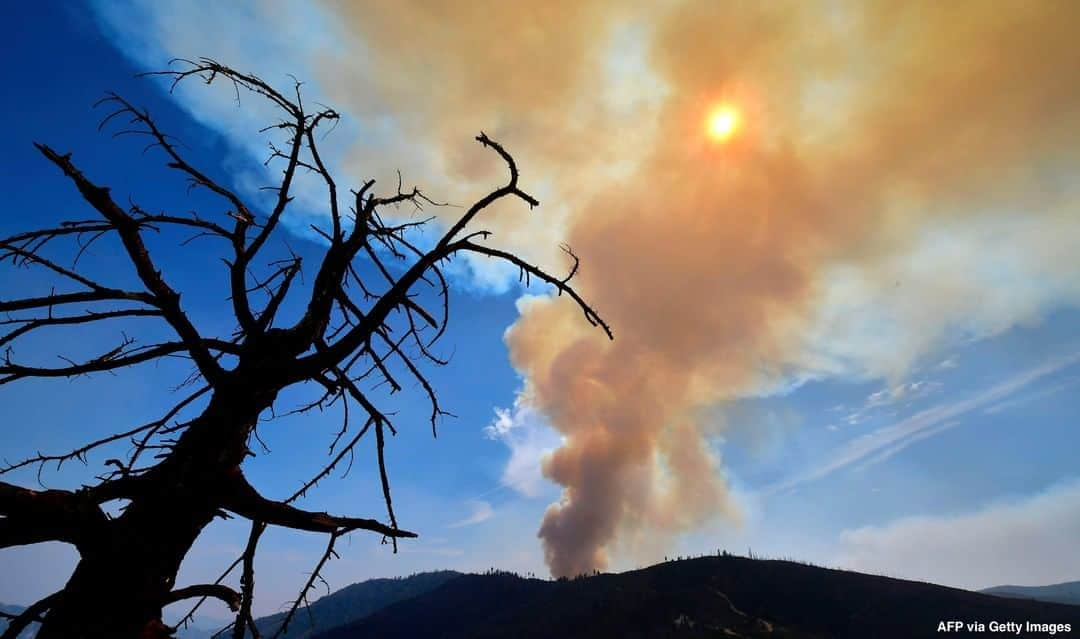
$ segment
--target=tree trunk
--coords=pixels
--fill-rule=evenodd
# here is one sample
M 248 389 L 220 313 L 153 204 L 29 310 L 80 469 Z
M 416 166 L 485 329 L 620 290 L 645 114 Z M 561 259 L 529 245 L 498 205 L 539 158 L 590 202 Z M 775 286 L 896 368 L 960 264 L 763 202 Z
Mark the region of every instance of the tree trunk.
M 141 499 L 131 505 L 123 516 L 109 523 L 103 536 L 91 550 L 85 550 L 75 571 L 65 587 L 62 597 L 48 614 L 38 635 L 39 639 L 154 639 L 171 636 L 161 619 L 163 604 L 173 587 L 180 563 L 204 527 L 212 519 L 213 511 L 151 499 Z
M 79 546 L 81 559 L 59 599 L 46 616 L 38 635 L 39 639 L 155 639 L 173 636 L 162 620 L 162 610 L 174 588 L 179 565 L 205 527 L 218 514 L 231 477 L 236 474 L 247 452 L 247 439 L 268 397 L 247 390 L 238 402 L 216 393 L 203 413 L 189 424 L 166 459 L 142 476 L 143 486 L 119 517 L 107 522 L 98 534 Z

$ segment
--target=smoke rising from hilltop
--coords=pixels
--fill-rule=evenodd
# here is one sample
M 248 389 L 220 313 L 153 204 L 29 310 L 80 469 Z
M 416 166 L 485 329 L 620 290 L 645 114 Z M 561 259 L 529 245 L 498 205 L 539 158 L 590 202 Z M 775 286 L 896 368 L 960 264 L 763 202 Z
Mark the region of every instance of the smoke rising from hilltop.
M 794 376 L 824 374 L 839 365 L 821 354 L 813 339 L 831 267 L 850 265 L 876 290 L 891 288 L 894 272 L 884 266 L 908 249 L 926 226 L 1024 204 L 1023 213 L 1049 219 L 1077 213 L 1076 201 L 1047 194 L 1036 168 L 1079 141 L 1078 49 L 1051 8 L 1040 15 L 985 9 L 985 16 L 958 10 L 959 5 L 911 5 L 838 19 L 836 39 L 823 38 L 813 14 L 710 4 L 677 10 L 659 24 L 652 46 L 654 67 L 670 88 L 655 141 L 633 176 L 599 192 L 570 219 L 568 241 L 585 260 L 581 287 L 617 330 L 617 341 L 608 345 L 574 326 L 574 311 L 557 300 L 531 304 L 508 336 L 516 368 L 526 373 L 531 395 L 566 441 L 544 464 L 545 475 L 564 487 L 563 499 L 548 509 L 540 530 L 552 574 L 573 575 L 606 565 L 612 545 L 645 529 L 653 536 L 687 531 L 716 514 L 735 512 L 701 409 L 718 402 L 769 391 Z M 700 135 L 705 112 L 719 98 L 746 109 L 746 128 L 727 146 L 711 146 Z M 978 300 L 949 298 L 969 290 L 945 286 L 912 291 L 933 317 L 935 304 L 977 312 Z M 853 361 L 857 374 L 890 376 L 909 362 Z
M 570 575 L 605 566 L 615 551 L 644 551 L 717 515 L 740 516 L 712 438 L 725 427 L 710 409 L 732 399 L 772 393 L 811 378 L 896 379 L 949 336 L 983 337 L 1080 299 L 1080 270 L 1074 252 L 1080 233 L 1080 188 L 1075 183 L 1080 137 L 1080 51 L 1073 32 L 1080 21 L 1080 3 L 961 2 L 617 3 L 591 1 L 546 3 L 419 2 L 326 4 L 324 40 L 305 44 L 302 55 L 330 102 L 358 120 L 359 139 L 341 154 L 349 174 L 393 179 L 394 167 L 438 198 L 467 202 L 501 179 L 503 166 L 467 141 L 481 128 L 513 152 L 522 170 L 521 184 L 544 203 L 533 213 L 507 206 L 478 223 L 496 233 L 490 241 L 557 269 L 559 241 L 566 240 L 583 261 L 576 285 L 617 332 L 609 344 L 561 299 L 526 298 L 507 338 L 514 364 L 526 379 L 522 399 L 545 414 L 564 442 L 543 464 L 544 474 L 564 488 L 539 527 L 548 563 L 555 575 Z M 220 20 L 190 19 L 175 10 L 155 28 L 181 30 L 225 59 L 260 48 L 271 29 L 259 29 L 249 48 L 236 25 L 214 38 Z M 721 101 L 739 109 L 741 127 L 727 144 L 712 144 L 703 133 L 708 112 Z M 505 276 L 477 261 L 472 274 L 490 284 Z M 260 20 L 275 20 L 264 6 Z

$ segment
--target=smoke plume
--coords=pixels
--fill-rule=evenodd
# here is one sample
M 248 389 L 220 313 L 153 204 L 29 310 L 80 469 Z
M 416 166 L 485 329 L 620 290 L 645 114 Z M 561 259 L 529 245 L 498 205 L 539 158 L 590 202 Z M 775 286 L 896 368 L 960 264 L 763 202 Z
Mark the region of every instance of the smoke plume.
M 341 156 L 349 173 L 359 177 L 393 167 L 437 197 L 465 203 L 503 179 L 497 159 L 467 141 L 483 129 L 517 157 L 523 185 L 544 203 L 536 212 L 499 208 L 479 223 L 495 232 L 491 241 L 557 270 L 563 239 L 582 258 L 577 287 L 615 329 L 616 341 L 607 343 L 564 299 L 523 298 L 520 319 L 506 334 L 514 364 L 526 379 L 520 400 L 545 414 L 564 442 L 543 464 L 543 473 L 564 489 L 538 529 L 552 574 L 571 575 L 606 566 L 614 552 L 659 544 L 720 514 L 739 520 L 715 445 L 717 407 L 732 399 L 778 392 L 810 379 L 897 378 L 954 332 L 979 338 L 1038 317 L 1056 305 L 1080 303 L 1080 266 L 1074 255 L 1080 232 L 1080 188 L 1075 183 L 1080 135 L 1080 2 L 836 2 L 433 2 L 416 0 L 391 3 L 353 2 L 325 5 L 325 42 L 303 45 L 308 64 L 329 102 L 357 118 L 359 137 Z M 719 144 L 705 136 L 705 121 L 718 103 L 737 108 L 741 122 L 731 139 Z M 244 28 L 213 36 L 218 21 L 199 19 L 186 38 L 245 50 Z M 497 283 L 503 276 L 477 261 L 473 275 Z M 260 52 L 267 30 L 259 29 L 249 49 Z M 274 22 L 274 10 L 261 6 L 259 24 Z M 155 28 L 179 29 L 173 14 Z M 374 174 L 393 185 L 394 174 Z
M 553 575 L 573 575 L 606 565 L 612 544 L 646 530 L 651 537 L 684 531 L 719 513 L 735 513 L 701 414 L 706 406 L 767 389 L 794 375 L 812 375 L 829 365 L 814 358 L 813 326 L 830 267 L 847 263 L 872 280 L 875 267 L 912 244 L 919 230 L 948 217 L 984 214 L 996 207 L 1022 206 L 1026 216 L 1076 215 L 1075 198 L 1063 204 L 1044 190 L 1040 170 L 1079 141 L 1078 47 L 1071 43 L 1061 5 L 984 7 L 981 14 L 970 4 L 883 5 L 830 18 L 827 11 L 710 3 L 676 9 L 657 27 L 649 58 L 669 87 L 655 141 L 632 176 L 598 192 L 571 220 L 568 240 L 585 260 L 581 286 L 618 331 L 615 343 L 606 344 L 576 327 L 574 310 L 557 300 L 531 304 L 508 335 L 514 363 L 527 376 L 530 395 L 566 441 L 544 464 L 544 474 L 565 488 L 561 500 L 549 508 L 539 531 Z M 746 108 L 746 128 L 727 145 L 717 147 L 702 139 L 701 128 L 709 107 L 721 100 Z M 921 303 L 935 305 L 933 289 Z

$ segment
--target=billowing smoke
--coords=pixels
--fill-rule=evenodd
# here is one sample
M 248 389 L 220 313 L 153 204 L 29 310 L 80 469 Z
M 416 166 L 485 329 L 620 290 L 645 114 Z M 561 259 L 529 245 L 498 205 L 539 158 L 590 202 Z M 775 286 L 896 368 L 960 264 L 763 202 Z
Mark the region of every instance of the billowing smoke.
M 830 15 L 828 10 L 733 9 L 725 3 L 706 3 L 673 11 L 654 34 L 651 60 L 670 88 L 654 143 L 633 175 L 597 193 L 589 204 L 573 214 L 568 239 L 585 261 L 581 285 L 618 332 L 611 345 L 581 331 L 574 310 L 559 300 L 530 304 L 508 336 L 515 365 L 527 375 L 530 395 L 566 441 L 544 464 L 544 474 L 565 488 L 562 499 L 548 509 L 540 530 L 549 566 L 555 575 L 570 575 L 605 566 L 612 545 L 644 530 L 652 537 L 687 530 L 717 513 L 734 512 L 702 414 L 708 405 L 774 388 L 793 377 L 829 373 L 814 339 L 830 269 L 847 264 L 869 279 L 894 275 L 880 266 L 915 243 L 921 229 L 952 217 L 984 214 L 1003 209 L 1048 220 L 1071 214 L 1071 237 L 1077 238 L 1076 201 L 1045 191 L 1045 173 L 1080 140 L 1080 49 L 1071 40 L 1058 4 L 1018 11 L 954 4 L 875 6 L 873 12 Z M 745 108 L 746 127 L 725 146 L 710 145 L 700 133 L 708 108 L 720 100 Z M 909 289 L 932 316 L 939 297 L 970 291 Z M 891 374 L 866 357 L 858 374 Z M 964 310 L 978 310 L 976 300 L 961 300 Z
M 558 269 L 558 242 L 566 240 L 583 261 L 576 285 L 617 332 L 615 342 L 606 342 L 566 300 L 529 297 L 507 338 L 514 364 L 526 379 L 521 399 L 545 414 L 564 442 L 542 465 L 545 475 L 563 487 L 562 498 L 548 509 L 539 531 L 552 574 L 570 575 L 605 566 L 613 552 L 663 542 L 718 515 L 739 516 L 714 445 L 717 407 L 734 398 L 773 393 L 813 378 L 894 379 L 951 336 L 981 337 L 1038 317 L 1056 305 L 1080 302 L 1080 187 L 1075 182 L 1080 144 L 1080 3 L 1072 2 L 678 2 L 417 2 L 328 4 L 325 42 L 304 45 L 308 64 L 331 103 L 358 119 L 359 138 L 342 160 L 356 177 L 395 167 L 438 197 L 467 202 L 502 178 L 501 165 L 467 138 L 482 129 L 516 154 L 524 185 L 544 203 L 535 213 L 508 207 L 483 219 L 495 242 Z M 704 135 L 709 111 L 722 102 L 739 110 L 741 123 L 730 140 L 717 144 Z M 477 262 L 473 274 L 497 282 L 502 275 Z M 200 20 L 191 37 L 201 37 L 216 21 Z M 243 49 L 236 28 L 220 39 Z

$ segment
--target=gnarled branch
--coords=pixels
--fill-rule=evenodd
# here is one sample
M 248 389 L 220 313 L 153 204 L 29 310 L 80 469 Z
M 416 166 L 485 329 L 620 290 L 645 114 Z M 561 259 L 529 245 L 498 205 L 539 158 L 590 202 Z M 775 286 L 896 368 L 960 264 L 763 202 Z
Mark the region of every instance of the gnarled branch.
M 165 280 L 152 259 L 140 235 L 138 223 L 114 202 L 108 189 L 94 184 L 72 163 L 70 154 L 61 155 L 46 145 L 35 143 L 40 152 L 62 170 L 76 186 L 83 198 L 114 226 L 140 279 L 152 295 L 154 305 L 161 310 L 169 324 L 173 326 L 205 378 L 212 383 L 221 378 L 224 372 L 206 347 L 204 340 L 180 306 L 179 295 Z
M 252 520 L 293 529 L 316 532 L 341 534 L 355 530 L 368 530 L 392 538 L 416 538 L 416 533 L 398 529 L 372 519 L 336 516 L 323 512 L 316 512 L 299 509 L 280 501 L 271 500 L 264 497 L 247 481 L 241 473 L 236 473 L 233 478 L 223 505 L 225 509 Z
M 223 602 L 233 611 L 238 611 L 241 598 L 240 594 L 231 588 L 222 584 L 197 584 L 173 590 L 166 596 L 165 603 L 167 604 L 197 597 L 215 598 Z

